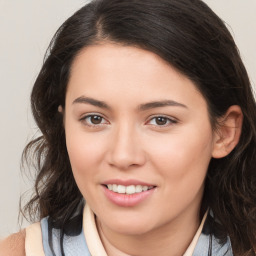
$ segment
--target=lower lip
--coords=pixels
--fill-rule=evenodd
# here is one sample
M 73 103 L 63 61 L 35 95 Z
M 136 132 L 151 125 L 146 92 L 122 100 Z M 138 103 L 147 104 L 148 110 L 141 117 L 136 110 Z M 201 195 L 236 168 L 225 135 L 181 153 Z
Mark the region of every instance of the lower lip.
M 152 195 L 155 189 L 155 188 L 145 191 L 139 193 L 135 193 L 130 195 L 126 194 L 122 194 L 116 193 L 103 186 L 104 192 L 107 198 L 113 203 L 119 206 L 124 207 L 131 207 L 135 206 L 139 204 L 145 200 Z

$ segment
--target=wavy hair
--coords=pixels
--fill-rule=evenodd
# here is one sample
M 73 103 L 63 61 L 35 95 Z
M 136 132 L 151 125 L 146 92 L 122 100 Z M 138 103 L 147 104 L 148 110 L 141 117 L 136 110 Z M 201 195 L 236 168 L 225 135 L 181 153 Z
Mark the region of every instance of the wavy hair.
M 59 28 L 51 42 L 46 54 L 43 66 L 35 82 L 31 96 L 31 104 L 33 115 L 42 135 L 29 143 L 23 153 L 24 161 L 36 161 L 34 167 L 36 171 L 35 193 L 31 200 L 27 203 L 23 210 L 32 220 L 36 215 L 40 219 L 48 215 L 55 225 L 65 231 L 82 198 L 73 176 L 66 147 L 63 117 L 57 110 L 60 105 L 65 109 L 65 96 L 72 64 L 77 55 L 86 47 L 106 41 L 135 46 L 155 53 L 193 81 L 206 100 L 213 129 L 218 125 L 217 121 L 219 117 L 223 116 L 231 105 L 239 105 L 242 110 L 244 117 L 241 137 L 239 143 L 229 155 L 221 159 L 211 159 L 205 185 L 205 190 L 202 209 L 208 207 L 213 211 L 215 220 L 219 223 L 217 237 L 223 239 L 230 237 L 235 255 L 255 255 L 253 248 L 256 242 L 256 106 L 248 76 L 239 54 L 238 50 L 230 33 L 223 22 L 202 0 L 95 0 L 80 9 Z

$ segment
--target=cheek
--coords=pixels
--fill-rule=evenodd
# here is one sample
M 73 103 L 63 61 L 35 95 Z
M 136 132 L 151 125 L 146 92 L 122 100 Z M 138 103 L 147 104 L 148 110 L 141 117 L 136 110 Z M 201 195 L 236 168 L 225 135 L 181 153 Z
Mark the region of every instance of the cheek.
M 76 125 L 68 123 L 66 126 L 66 141 L 67 149 L 73 173 L 78 186 L 83 194 L 86 187 L 90 186 L 94 181 L 97 177 L 96 178 L 98 168 L 94 168 L 102 163 L 102 143 L 100 144 L 99 138 L 93 135 L 89 135 L 84 132 L 79 125 Z
M 154 164 L 154 168 L 163 178 L 160 185 L 163 193 L 161 203 L 165 204 L 166 212 L 170 212 L 176 209 L 176 212 L 181 212 L 186 206 L 191 205 L 192 202 L 198 202 L 194 205 L 199 205 L 203 194 L 204 186 L 204 182 L 211 157 L 211 133 L 207 133 L 209 137 L 205 136 L 199 140 L 195 137 L 185 136 L 183 132 L 181 136 L 175 135 L 174 137 L 164 141 L 161 144 L 155 143 L 156 147 L 153 148 L 154 156 L 152 163 Z M 166 204 L 166 198 L 168 198 L 168 204 Z
M 83 136 L 79 136 L 81 135 L 77 133 L 71 136 L 66 135 L 67 147 L 71 165 L 72 170 L 76 183 L 84 198 L 89 199 L 93 196 L 93 187 L 97 181 L 97 170 L 96 166 L 101 160 L 99 154 L 99 150 L 96 143 L 91 143 Z
M 210 127 L 205 127 L 203 131 L 199 131 L 196 127 L 186 127 L 187 131 L 181 132 L 154 142 L 151 155 L 156 169 L 171 182 L 173 187 L 177 187 L 179 186 L 184 187 L 189 186 L 187 187 L 194 186 L 190 183 L 202 183 L 206 174 L 211 157 L 212 147 L 212 132 Z
M 97 157 L 99 157 L 100 151 L 99 153 L 99 148 L 97 147 L 97 143 L 89 143 L 91 142 L 85 139 L 86 138 L 83 139 L 82 140 L 79 134 L 73 135 L 72 135 L 71 139 L 67 137 L 67 146 L 68 152 L 70 159 L 71 164 L 74 170 L 85 170 L 85 169 L 96 161 L 97 161 Z

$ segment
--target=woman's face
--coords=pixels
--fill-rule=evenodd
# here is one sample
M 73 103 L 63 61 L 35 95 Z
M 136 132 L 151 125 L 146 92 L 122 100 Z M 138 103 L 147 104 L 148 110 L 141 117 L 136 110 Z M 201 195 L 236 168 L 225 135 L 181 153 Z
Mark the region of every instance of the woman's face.
M 66 142 L 74 177 L 81 192 L 100 222 L 102 226 L 114 232 L 133 235 L 144 234 L 170 227 L 178 227 L 179 223 L 190 223 L 198 217 L 199 210 L 204 188 L 204 181 L 213 150 L 214 136 L 208 114 L 206 101 L 190 80 L 178 72 L 155 54 L 141 49 L 113 44 L 103 44 L 85 48 L 75 60 L 72 67 L 71 74 L 66 96 L 65 119 Z

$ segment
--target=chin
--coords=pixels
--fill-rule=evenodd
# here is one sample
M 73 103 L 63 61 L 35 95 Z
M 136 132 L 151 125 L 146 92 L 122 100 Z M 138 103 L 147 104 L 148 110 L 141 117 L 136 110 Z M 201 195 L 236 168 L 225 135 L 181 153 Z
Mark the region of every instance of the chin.
M 152 218 L 146 219 L 148 218 L 129 218 L 125 217 L 121 218 L 117 218 L 112 218 L 108 221 L 106 220 L 105 224 L 112 230 L 117 233 L 119 233 L 123 235 L 137 236 L 145 234 L 153 230 L 158 225 L 154 225 Z
M 120 234 L 130 236 L 138 236 L 143 235 L 151 231 L 151 230 L 148 225 L 141 225 L 131 224 L 129 225 L 124 225 L 116 227 L 115 230 L 117 232 Z

